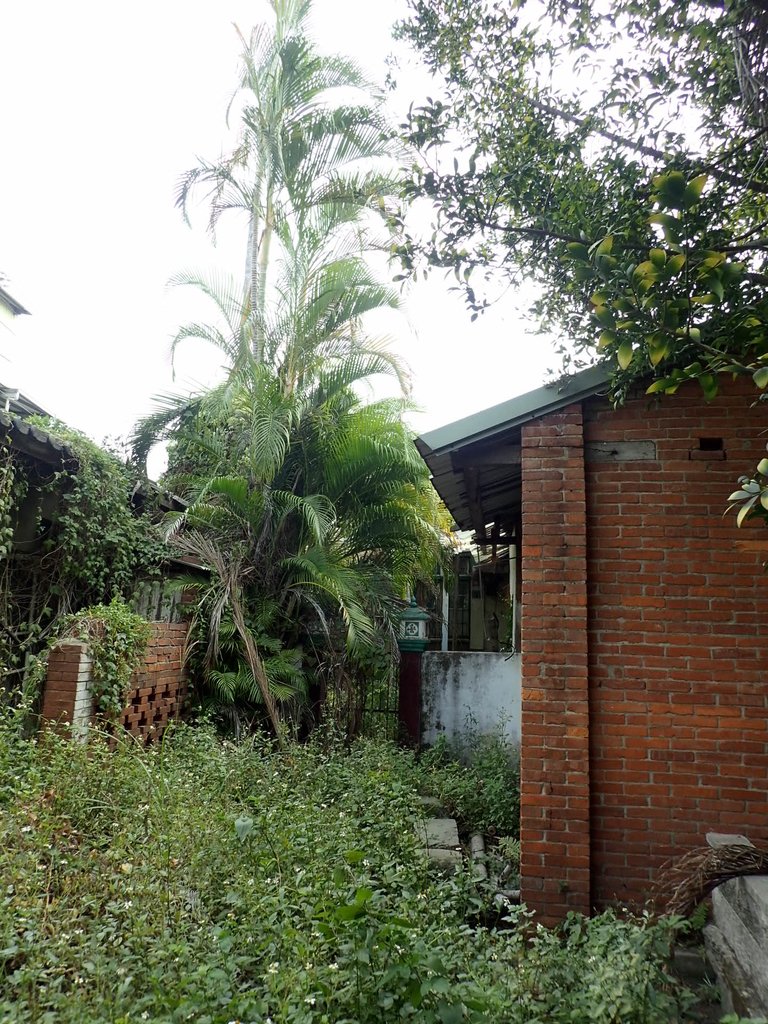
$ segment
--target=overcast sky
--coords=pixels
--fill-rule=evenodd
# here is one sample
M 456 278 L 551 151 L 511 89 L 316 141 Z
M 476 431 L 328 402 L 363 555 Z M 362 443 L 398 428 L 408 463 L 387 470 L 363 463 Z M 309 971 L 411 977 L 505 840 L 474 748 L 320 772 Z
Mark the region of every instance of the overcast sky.
M 128 433 L 135 419 L 152 408 L 152 394 L 203 385 L 215 376 L 218 360 L 200 351 L 183 352 L 172 381 L 168 341 L 187 316 L 189 298 L 166 283 L 178 271 L 228 265 L 239 272 L 243 241 L 234 223 L 215 250 L 207 237 L 203 212 L 189 229 L 173 205 L 176 179 L 201 156 L 215 158 L 226 144 L 225 109 L 235 83 L 239 47 L 232 22 L 246 31 L 266 16 L 260 0 L 137 0 L 125 5 L 93 0 L 10 0 L 0 5 L 0 95 L 4 96 L 0 138 L 0 270 L 10 278 L 5 288 L 33 314 L 17 320 L 16 345 L 0 353 L 0 382 L 18 387 L 50 411 L 99 440 Z M 414 397 L 424 411 L 411 422 L 420 433 L 538 386 L 557 357 L 516 317 L 512 296 L 474 324 L 440 275 L 410 292 L 403 316 L 389 326 L 414 375 Z M 391 25 L 404 10 L 406 0 L 315 0 L 315 35 L 323 50 L 352 54 L 378 83 L 384 81 L 386 56 L 392 51 Z M 403 107 L 426 87 L 424 80 L 404 74 L 396 103 Z

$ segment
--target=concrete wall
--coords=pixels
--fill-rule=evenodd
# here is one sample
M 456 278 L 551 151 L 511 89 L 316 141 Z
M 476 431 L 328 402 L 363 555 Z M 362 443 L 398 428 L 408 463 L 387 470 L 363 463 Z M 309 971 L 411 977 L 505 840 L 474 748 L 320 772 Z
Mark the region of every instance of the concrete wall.
M 472 727 L 481 733 L 492 733 L 503 720 L 506 735 L 512 742 L 519 743 L 521 712 L 521 656 L 487 652 L 427 652 L 423 655 L 422 666 L 421 736 L 423 744 L 432 745 L 441 735 L 450 741 L 466 731 L 468 718 L 472 721 Z

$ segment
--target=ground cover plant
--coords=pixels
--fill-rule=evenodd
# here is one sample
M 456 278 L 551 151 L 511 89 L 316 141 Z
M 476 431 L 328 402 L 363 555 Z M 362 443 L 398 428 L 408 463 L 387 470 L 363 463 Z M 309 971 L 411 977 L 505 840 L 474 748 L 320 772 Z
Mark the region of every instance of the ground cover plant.
M 485 734 L 480 732 L 475 721 L 470 718 L 462 735 L 449 743 L 443 737 L 422 755 L 418 763 L 420 785 L 424 793 L 438 798 L 448 813 L 456 818 L 460 829 L 465 833 L 480 832 L 490 837 L 519 837 L 519 751 L 505 731 L 505 724 L 502 720 L 492 732 Z
M 205 729 L 180 728 L 154 750 L 140 750 L 128 739 L 112 752 L 99 739 L 84 746 L 49 734 L 36 742 L 22 739 L 7 721 L 0 730 L 0 1022 L 31 1022 L 249 1022 L 488 1021 L 669 1021 L 680 1018 L 677 998 L 662 965 L 672 930 L 668 925 L 622 922 L 610 916 L 569 922 L 562 935 L 531 927 L 486 928 L 479 923 L 488 896 L 466 873 L 450 880 L 432 874 L 420 856 L 413 825 L 421 813 L 413 755 L 385 743 L 359 742 L 349 751 L 328 744 L 288 745 L 282 752 L 259 740 L 223 744 Z M 527 925 L 523 912 L 509 911 L 512 918 Z

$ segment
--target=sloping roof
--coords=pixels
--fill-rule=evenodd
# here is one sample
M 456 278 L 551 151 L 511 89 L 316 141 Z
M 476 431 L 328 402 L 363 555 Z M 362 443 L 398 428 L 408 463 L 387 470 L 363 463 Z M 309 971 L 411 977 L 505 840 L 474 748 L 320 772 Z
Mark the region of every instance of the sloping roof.
M 520 494 L 520 433 L 522 425 L 581 399 L 605 390 L 611 373 L 606 366 L 593 366 L 553 385 L 542 387 L 424 434 L 415 440 L 416 447 L 431 471 L 433 484 L 461 529 L 473 529 L 479 540 L 485 538 L 489 524 L 495 524 L 496 535 L 510 536 L 514 531 L 516 510 Z
M 75 455 L 67 444 L 45 430 L 26 421 L 22 416 L 16 415 L 9 411 L 0 411 L 0 427 L 10 435 L 13 446 L 18 450 L 48 465 L 58 465 L 66 459 L 74 459 Z
M 0 286 L 0 302 L 7 306 L 14 315 L 29 315 L 29 311 L 27 310 L 7 292 Z

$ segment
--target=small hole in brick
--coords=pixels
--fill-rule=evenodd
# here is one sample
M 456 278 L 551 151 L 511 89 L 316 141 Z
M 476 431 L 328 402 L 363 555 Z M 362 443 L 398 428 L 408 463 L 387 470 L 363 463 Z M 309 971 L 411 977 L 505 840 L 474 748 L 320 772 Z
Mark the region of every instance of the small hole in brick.
M 707 437 L 699 437 L 699 450 L 704 451 L 723 451 L 724 447 L 723 438 Z

